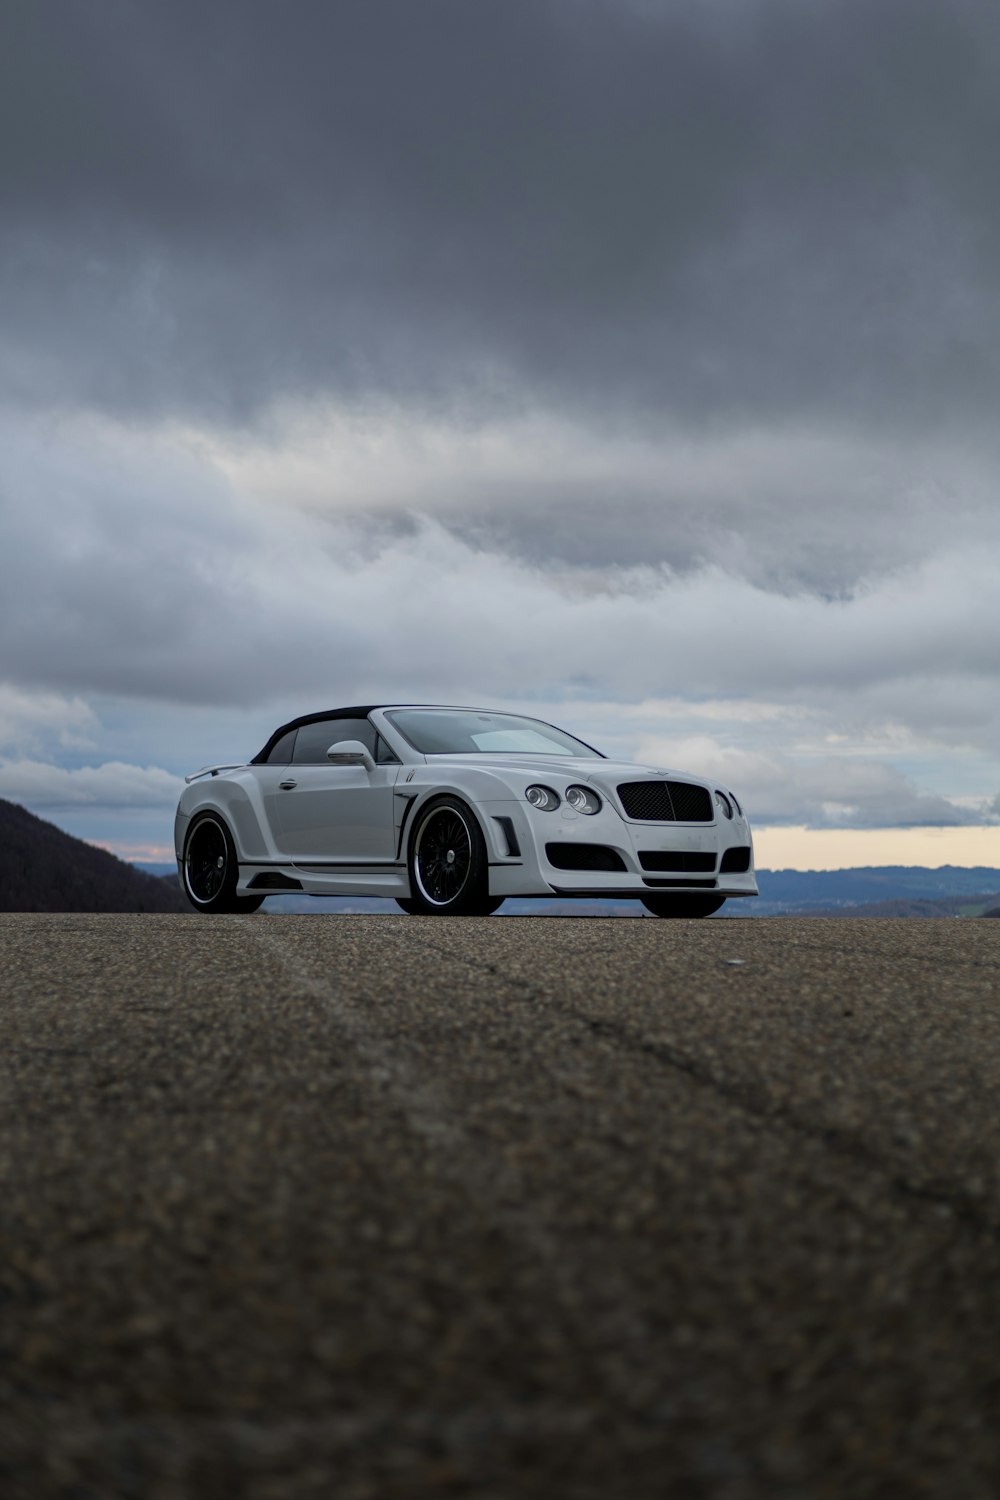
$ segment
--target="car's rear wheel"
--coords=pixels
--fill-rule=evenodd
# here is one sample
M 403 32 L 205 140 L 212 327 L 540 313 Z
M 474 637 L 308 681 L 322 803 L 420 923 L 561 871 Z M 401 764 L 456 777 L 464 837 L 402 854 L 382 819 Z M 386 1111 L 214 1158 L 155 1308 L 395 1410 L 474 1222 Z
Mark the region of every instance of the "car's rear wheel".
M 236 891 L 239 875 L 238 859 L 233 838 L 222 819 L 213 814 L 205 814 L 193 823 L 186 838 L 183 857 L 183 885 L 185 893 L 192 906 L 200 912 L 211 914 L 224 913 L 252 913 L 260 907 L 264 897 L 237 897 Z
M 652 915 L 664 918 L 700 918 L 712 915 L 724 904 L 726 897 L 720 896 L 650 894 L 641 897 L 642 904 Z
M 433 800 L 418 814 L 410 841 L 408 860 L 411 897 L 397 903 L 410 914 L 459 915 L 488 915 L 500 905 L 500 900 L 490 897 L 488 889 L 488 859 L 484 838 L 475 817 L 467 806 L 456 798 L 443 796 Z

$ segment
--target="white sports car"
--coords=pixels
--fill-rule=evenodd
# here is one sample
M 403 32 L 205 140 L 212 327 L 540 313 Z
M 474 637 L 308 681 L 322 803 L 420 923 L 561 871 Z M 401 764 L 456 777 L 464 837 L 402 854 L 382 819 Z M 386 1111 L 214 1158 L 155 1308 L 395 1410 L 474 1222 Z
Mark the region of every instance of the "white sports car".
M 189 776 L 176 813 L 175 846 L 181 885 L 194 907 L 205 913 L 254 911 L 268 894 L 296 891 L 316 895 L 392 897 L 410 914 L 486 915 L 496 910 L 507 896 L 636 898 L 657 917 L 704 917 L 716 911 L 728 897 L 757 895 L 751 835 L 742 807 L 730 791 L 692 775 L 612 760 L 563 731 L 534 718 L 470 708 L 395 705 L 355 707 L 305 715 L 279 727 L 249 764 L 207 767 Z

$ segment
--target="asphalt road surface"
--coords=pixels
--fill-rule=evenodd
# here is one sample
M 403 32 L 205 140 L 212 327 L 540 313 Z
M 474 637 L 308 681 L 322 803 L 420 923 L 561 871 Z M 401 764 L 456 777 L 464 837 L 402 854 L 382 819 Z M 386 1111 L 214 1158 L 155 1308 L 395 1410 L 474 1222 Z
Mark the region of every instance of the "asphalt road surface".
M 254 916 L 0 916 L 0 1494 L 7 1500 L 179 1500 L 194 1496 L 343 1500 L 576 1500 L 990 1497 L 1000 1492 L 1000 921 L 436 919 Z

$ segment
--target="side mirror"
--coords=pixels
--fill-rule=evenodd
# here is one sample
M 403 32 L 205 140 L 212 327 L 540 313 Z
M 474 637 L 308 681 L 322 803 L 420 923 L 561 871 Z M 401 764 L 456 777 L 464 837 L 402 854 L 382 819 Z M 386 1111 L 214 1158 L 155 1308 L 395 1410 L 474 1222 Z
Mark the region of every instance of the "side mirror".
M 331 764 L 343 766 L 363 766 L 366 771 L 370 773 L 375 770 L 375 761 L 368 749 L 359 740 L 344 740 L 333 744 L 328 748 L 327 757 Z

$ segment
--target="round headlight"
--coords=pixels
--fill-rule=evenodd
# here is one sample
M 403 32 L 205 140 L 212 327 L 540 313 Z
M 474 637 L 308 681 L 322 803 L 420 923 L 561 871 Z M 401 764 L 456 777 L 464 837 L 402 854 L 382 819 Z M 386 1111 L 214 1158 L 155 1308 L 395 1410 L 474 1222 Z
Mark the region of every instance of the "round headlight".
M 525 795 L 530 805 L 540 810 L 555 810 L 559 804 L 559 795 L 550 788 L 540 785 L 531 785 L 526 790 Z
M 729 791 L 728 795 L 738 816 L 742 817 L 742 809 L 735 795 Z
M 578 785 L 572 785 L 565 790 L 565 800 L 572 809 L 581 814 L 588 815 L 595 815 L 600 809 L 602 804 L 600 798 L 588 788 Z
M 716 802 L 726 818 L 733 819 L 733 807 L 729 800 L 723 792 L 716 790 L 715 795 Z

